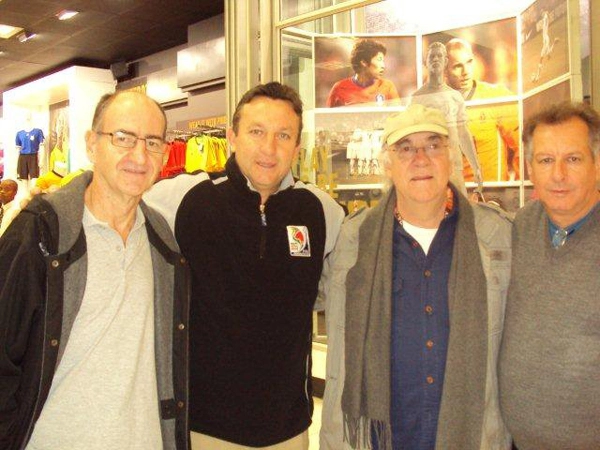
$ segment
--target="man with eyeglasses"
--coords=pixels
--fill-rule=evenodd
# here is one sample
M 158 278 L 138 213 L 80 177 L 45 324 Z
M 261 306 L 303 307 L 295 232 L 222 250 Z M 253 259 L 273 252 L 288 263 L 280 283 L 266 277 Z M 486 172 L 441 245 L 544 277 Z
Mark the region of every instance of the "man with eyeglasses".
M 357 212 L 344 223 L 336 246 L 323 271 L 322 285 L 326 301 L 328 340 L 327 375 L 319 448 L 326 450 L 374 448 L 380 450 L 418 449 L 423 450 L 446 449 L 510 449 L 510 439 L 499 413 L 496 364 L 502 330 L 504 303 L 510 267 L 510 222 L 498 211 L 483 204 L 471 204 L 449 180 L 453 167 L 446 119 L 441 111 L 413 103 L 404 111 L 386 119 L 381 160 L 392 186 L 374 208 Z
M 142 93 L 121 92 L 103 96 L 97 106 L 90 131 L 85 134 L 87 154 L 94 167 L 93 172 L 85 172 L 58 192 L 34 198 L 13 222 L 0 241 L 0 435 L 0 449 L 83 449 L 188 449 L 187 388 L 188 269 L 165 219 L 141 201 L 142 194 L 155 182 L 165 156 L 166 117 L 160 105 Z
M 551 106 L 527 120 L 523 132 L 526 163 L 539 200 L 531 202 L 519 211 L 515 219 L 513 237 L 514 241 L 513 266 L 506 312 L 505 329 L 500 358 L 500 391 L 503 416 L 519 450 L 542 449 L 548 450 L 563 449 L 583 450 L 600 448 L 600 281 L 598 274 L 600 264 L 600 194 L 597 189 L 600 178 L 600 115 L 588 105 L 566 102 Z

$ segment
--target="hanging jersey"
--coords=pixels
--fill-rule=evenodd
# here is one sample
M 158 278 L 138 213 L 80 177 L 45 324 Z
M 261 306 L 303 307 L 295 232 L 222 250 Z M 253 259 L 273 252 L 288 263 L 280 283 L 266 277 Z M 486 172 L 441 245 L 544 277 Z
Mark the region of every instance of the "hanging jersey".
M 207 153 L 205 147 L 203 137 L 194 136 L 187 141 L 185 165 L 185 171 L 189 173 L 199 170 L 204 170 L 206 166 Z
M 186 142 L 180 140 L 176 140 L 168 144 L 168 158 L 166 163 L 161 172 L 161 178 L 165 178 L 185 171 L 186 151 Z

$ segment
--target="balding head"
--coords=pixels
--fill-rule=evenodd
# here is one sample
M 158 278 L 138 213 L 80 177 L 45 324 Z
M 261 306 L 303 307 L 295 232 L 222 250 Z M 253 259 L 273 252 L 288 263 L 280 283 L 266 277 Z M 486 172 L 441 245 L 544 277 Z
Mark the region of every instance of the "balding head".
M 17 193 L 18 189 L 18 185 L 16 181 L 9 179 L 5 179 L 0 184 L 0 201 L 2 204 L 6 204 L 12 201 L 15 197 Z
M 132 91 L 117 91 L 110 94 L 106 94 L 100 98 L 95 110 L 92 123 L 92 130 L 100 130 L 102 127 L 102 123 L 107 109 L 114 101 L 116 99 L 122 96 L 136 97 L 142 97 L 148 100 L 154 104 L 160 112 L 164 120 L 164 129 L 162 135 L 163 139 L 166 133 L 167 119 L 164 110 L 160 104 L 145 94 Z
M 446 46 L 448 61 L 446 68 L 446 75 L 447 83 L 454 89 L 459 90 L 465 98 L 473 86 L 473 69 L 474 57 L 471 44 L 466 40 L 458 38 L 454 38 L 447 42 Z

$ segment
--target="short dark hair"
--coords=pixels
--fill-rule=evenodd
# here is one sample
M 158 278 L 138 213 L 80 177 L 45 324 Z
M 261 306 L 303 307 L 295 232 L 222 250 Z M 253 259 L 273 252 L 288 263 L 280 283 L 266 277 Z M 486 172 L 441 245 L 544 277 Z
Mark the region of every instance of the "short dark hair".
M 106 110 L 109 106 L 118 96 L 126 93 L 130 93 L 132 91 L 116 91 L 116 92 L 105 94 L 101 97 L 97 104 L 94 114 L 92 122 L 91 130 L 97 131 L 100 129 Z M 163 117 L 164 121 L 163 138 L 166 134 L 167 120 L 165 112 L 162 106 L 155 100 L 145 94 L 137 92 L 137 94 L 142 95 L 146 97 L 157 106 Z
M 355 73 L 358 73 L 362 69 L 361 61 L 364 61 L 368 63 L 379 53 L 386 54 L 387 50 L 383 44 L 375 40 L 369 39 L 360 39 L 354 46 L 351 53 L 351 64 Z
M 288 101 L 292 106 L 299 119 L 299 129 L 296 143 L 299 144 L 303 127 L 303 122 L 302 118 L 303 110 L 303 104 L 298 94 L 292 87 L 276 82 L 271 82 L 258 85 L 246 92 L 238 103 L 235 110 L 232 120 L 232 128 L 237 136 L 239 129 L 239 124 L 241 117 L 241 111 L 244 105 L 251 102 L 255 97 L 266 97 L 271 99 Z
M 531 162 L 533 157 L 533 135 L 537 126 L 542 124 L 551 125 L 561 124 L 573 118 L 580 118 L 588 127 L 588 133 L 589 145 L 595 161 L 600 155 L 600 115 L 591 106 L 584 103 L 579 103 L 568 101 L 551 105 L 526 120 L 523 131 L 523 140 L 526 160 Z

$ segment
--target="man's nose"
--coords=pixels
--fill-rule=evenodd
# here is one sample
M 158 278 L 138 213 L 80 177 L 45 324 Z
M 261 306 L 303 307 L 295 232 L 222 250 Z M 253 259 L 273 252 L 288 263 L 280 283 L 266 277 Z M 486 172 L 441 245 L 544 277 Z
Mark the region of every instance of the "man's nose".
M 138 139 L 135 144 L 135 147 L 131 148 L 130 153 L 132 157 L 135 161 L 145 161 L 148 155 L 147 144 L 146 139 Z
M 274 154 L 276 151 L 277 145 L 277 141 L 276 137 L 274 133 L 267 133 L 264 143 L 263 148 L 263 152 L 266 154 Z
M 555 163 L 552 167 L 552 175 L 555 180 L 562 180 L 566 177 L 567 169 L 566 164 L 562 161 L 559 160 L 555 162 Z

